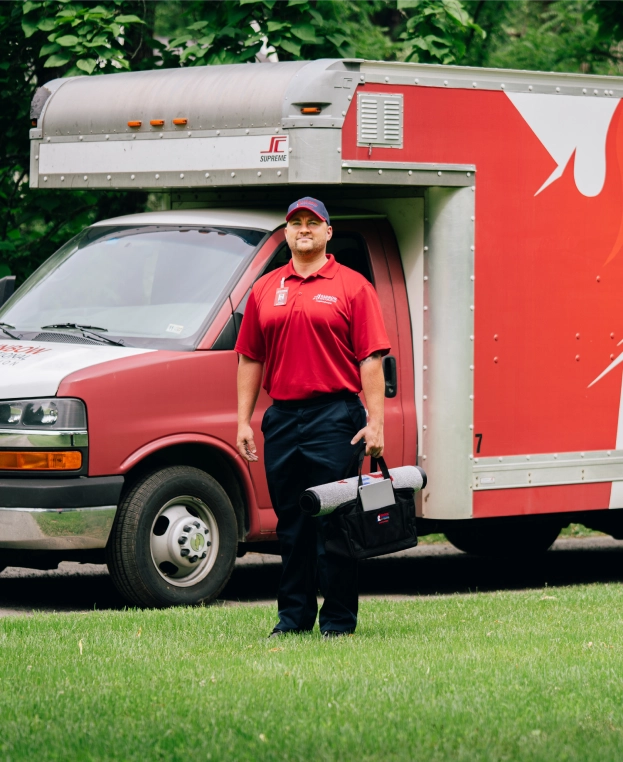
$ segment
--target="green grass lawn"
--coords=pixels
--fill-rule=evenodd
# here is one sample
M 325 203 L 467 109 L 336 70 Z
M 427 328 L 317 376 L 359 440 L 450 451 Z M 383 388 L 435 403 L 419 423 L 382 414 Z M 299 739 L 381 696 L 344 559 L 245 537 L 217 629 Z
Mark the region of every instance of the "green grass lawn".
M 287 760 L 465 760 L 592 760 L 620 762 L 623 757 L 623 642 L 620 585 L 611 584 L 532 591 L 433 597 L 404 601 L 364 601 L 361 606 L 360 627 L 355 636 L 323 642 L 317 634 L 267 641 L 276 614 L 272 606 L 236 606 L 158 611 L 121 611 L 80 614 L 46 614 L 0 620 L 0 760 L 9 760 Z

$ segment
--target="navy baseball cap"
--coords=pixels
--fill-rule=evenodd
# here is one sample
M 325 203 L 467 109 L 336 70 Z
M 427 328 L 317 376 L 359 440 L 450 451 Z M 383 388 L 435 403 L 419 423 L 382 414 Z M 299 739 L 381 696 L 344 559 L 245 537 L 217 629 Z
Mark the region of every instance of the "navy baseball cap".
M 286 221 L 287 221 L 299 210 L 304 209 L 311 212 L 329 225 L 330 225 L 329 215 L 325 206 L 322 202 L 311 197 L 304 197 L 290 204 L 287 212 Z

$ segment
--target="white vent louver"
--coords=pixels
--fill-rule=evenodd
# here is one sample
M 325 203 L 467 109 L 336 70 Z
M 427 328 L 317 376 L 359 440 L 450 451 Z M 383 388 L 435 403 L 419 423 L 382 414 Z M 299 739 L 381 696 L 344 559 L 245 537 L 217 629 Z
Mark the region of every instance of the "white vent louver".
M 382 94 L 358 93 L 358 146 L 381 146 L 402 148 L 403 140 L 403 96 Z

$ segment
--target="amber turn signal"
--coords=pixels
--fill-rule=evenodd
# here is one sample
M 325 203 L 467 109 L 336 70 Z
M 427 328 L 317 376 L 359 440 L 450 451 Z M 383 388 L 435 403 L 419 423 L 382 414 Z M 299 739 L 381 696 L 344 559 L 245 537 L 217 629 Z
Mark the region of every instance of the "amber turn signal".
M 155 120 L 150 120 L 150 124 L 151 126 L 160 127 L 164 126 L 164 122 L 165 123 L 163 119 L 153 119 Z
M 76 451 L 0 451 L 0 470 L 41 470 L 46 471 L 79 470 L 82 465 L 82 452 Z
M 140 128 L 142 125 L 142 121 L 138 120 L 133 120 L 135 121 L 128 121 L 127 123 L 128 127 L 133 128 Z
M 185 118 L 174 118 L 172 121 L 174 125 L 178 126 L 182 126 L 187 125 L 189 119 Z
M 301 109 L 301 113 L 304 114 L 320 114 L 321 112 L 321 108 L 317 106 L 309 106 L 307 107 L 302 107 Z

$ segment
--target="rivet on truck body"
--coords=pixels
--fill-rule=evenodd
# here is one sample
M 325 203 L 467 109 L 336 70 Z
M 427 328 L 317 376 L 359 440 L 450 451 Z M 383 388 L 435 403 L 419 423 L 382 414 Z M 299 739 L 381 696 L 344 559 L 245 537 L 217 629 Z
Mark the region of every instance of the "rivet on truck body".
M 580 355 L 576 355 L 575 360 L 578 361 L 580 360 Z

